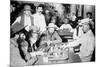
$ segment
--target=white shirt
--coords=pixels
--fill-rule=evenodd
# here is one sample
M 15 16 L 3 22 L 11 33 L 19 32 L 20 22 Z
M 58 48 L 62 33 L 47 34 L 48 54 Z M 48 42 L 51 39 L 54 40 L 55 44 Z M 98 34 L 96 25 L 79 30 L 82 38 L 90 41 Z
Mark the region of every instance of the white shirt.
M 75 21 L 76 20 L 76 16 L 72 16 L 72 21 Z
M 24 28 L 26 29 L 24 30 L 29 31 L 29 26 L 31 26 L 31 20 L 30 16 L 24 15 L 25 16 L 24 21 L 24 26 L 28 26 Z M 16 23 L 20 23 L 21 19 L 21 16 L 19 16 L 14 22 L 12 25 L 14 25 Z
M 72 28 L 70 24 L 64 24 L 59 28 L 62 29 L 68 29 L 72 31 Z
M 25 23 L 24 21 L 24 26 L 28 26 L 25 28 L 28 32 L 29 30 L 30 25 L 31 27 L 31 20 L 30 16 L 26 16 L 25 14 L 25 21 L 24 19 Z
M 48 26 L 52 26 L 56 28 L 57 31 L 59 28 L 56 24 L 53 23 L 49 23 Z
M 80 38 L 72 42 L 70 42 L 68 46 L 73 47 L 79 44 L 81 44 L 80 49 L 79 55 L 81 59 L 83 57 L 88 57 L 92 55 L 95 45 L 95 39 L 93 34 L 91 30 L 90 30 L 86 33 Z
M 41 33 L 45 31 L 46 31 L 46 25 L 45 18 L 43 14 L 35 13 L 37 14 L 33 14 L 34 20 L 34 25 L 38 27 L 39 28 Z

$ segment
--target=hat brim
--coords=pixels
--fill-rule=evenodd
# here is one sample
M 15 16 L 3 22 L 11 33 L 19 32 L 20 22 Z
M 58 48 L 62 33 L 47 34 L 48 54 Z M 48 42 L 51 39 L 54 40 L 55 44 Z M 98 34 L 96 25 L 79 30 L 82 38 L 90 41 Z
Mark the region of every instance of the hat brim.
M 46 27 L 48 30 L 48 28 L 52 28 L 56 29 L 56 27 Z

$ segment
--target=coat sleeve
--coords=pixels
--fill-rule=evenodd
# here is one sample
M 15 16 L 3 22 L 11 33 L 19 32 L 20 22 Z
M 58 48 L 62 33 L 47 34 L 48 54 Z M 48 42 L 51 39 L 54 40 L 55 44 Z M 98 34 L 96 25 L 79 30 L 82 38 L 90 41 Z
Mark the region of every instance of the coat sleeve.
M 23 50 L 24 55 L 28 54 L 27 50 L 23 47 L 21 47 L 22 52 Z
M 64 23 L 61 27 L 60 25 L 60 29 L 63 29 L 64 27 Z
M 78 40 L 74 40 L 73 42 L 68 43 L 67 47 L 75 47 L 80 45 L 81 43 L 81 39 L 76 39 Z

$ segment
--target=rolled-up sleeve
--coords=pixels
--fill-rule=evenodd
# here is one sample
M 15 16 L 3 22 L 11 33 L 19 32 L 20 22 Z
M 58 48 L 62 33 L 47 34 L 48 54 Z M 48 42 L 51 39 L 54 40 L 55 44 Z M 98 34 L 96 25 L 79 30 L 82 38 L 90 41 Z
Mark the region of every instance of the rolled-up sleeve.
M 55 43 L 59 43 L 63 41 L 62 40 L 60 36 L 59 36 L 57 32 L 56 31 L 54 35 L 55 39 L 55 40 L 51 42 Z
M 20 15 L 14 22 L 12 25 L 14 25 L 16 23 L 20 23 L 21 17 Z

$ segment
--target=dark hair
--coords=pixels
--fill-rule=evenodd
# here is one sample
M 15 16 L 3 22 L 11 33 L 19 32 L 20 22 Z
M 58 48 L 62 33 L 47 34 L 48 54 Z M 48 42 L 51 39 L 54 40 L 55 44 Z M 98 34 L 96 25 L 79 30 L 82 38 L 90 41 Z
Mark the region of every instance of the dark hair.
M 32 37 L 33 30 L 31 30 L 28 32 L 28 38 L 31 38 Z M 38 36 L 37 38 L 39 38 L 40 35 L 39 33 L 36 33 Z M 35 32 L 34 33 L 35 33 Z
M 77 17 L 77 20 L 82 20 L 83 18 L 84 17 L 81 16 Z
M 41 7 L 44 8 L 44 7 L 41 3 L 37 8 Z
M 78 22 L 78 20 L 82 20 L 83 18 L 84 17 L 80 16 L 76 18 L 76 22 Z
M 92 16 L 92 12 L 87 12 L 86 15 L 88 15 Z

